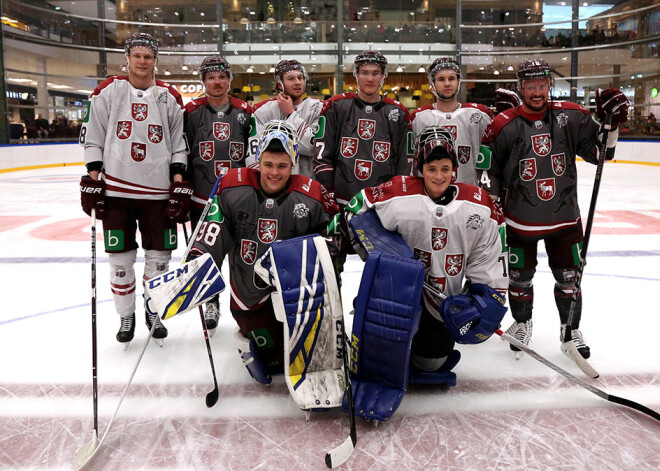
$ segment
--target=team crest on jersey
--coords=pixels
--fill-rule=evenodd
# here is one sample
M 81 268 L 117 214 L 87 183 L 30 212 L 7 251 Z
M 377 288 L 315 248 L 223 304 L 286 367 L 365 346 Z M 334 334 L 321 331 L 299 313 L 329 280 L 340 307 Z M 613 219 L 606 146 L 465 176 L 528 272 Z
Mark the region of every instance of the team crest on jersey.
M 358 119 L 358 134 L 361 139 L 365 140 L 369 140 L 373 138 L 375 134 L 376 121 L 369 119 Z
M 438 277 L 428 276 L 427 279 L 428 284 L 429 284 L 436 290 L 442 293 L 446 292 L 445 291 L 446 285 L 446 277 Z
M 229 155 L 230 159 L 234 161 L 237 161 L 241 160 L 244 154 L 244 143 L 240 142 L 231 142 L 230 144 Z
M 245 239 L 241 239 L 241 258 L 246 264 L 251 265 L 256 261 L 257 247 L 257 243 L 254 241 Z
M 214 141 L 201 141 L 199 144 L 199 155 L 203 160 L 208 161 L 213 158 L 215 153 L 214 148 Z
M 457 137 L 457 125 L 445 125 L 441 128 L 448 130 L 451 135 L 454 141 L 456 141 Z
M 458 150 L 457 157 L 460 163 L 462 164 L 466 164 L 469 162 L 471 154 L 471 147 L 469 146 L 458 146 Z
M 475 230 L 480 229 L 483 225 L 484 221 L 485 220 L 478 215 L 476 213 L 469 216 L 467 221 L 466 224 L 466 229 L 469 228 Z
M 130 137 L 132 133 L 132 121 L 119 121 L 117 124 L 116 134 L 118 138 L 124 140 Z
M 132 112 L 132 118 L 136 121 L 143 121 L 147 119 L 148 115 L 148 104 L 142 103 L 132 103 L 131 114 Z
M 146 156 L 146 152 L 147 146 L 143 143 L 131 143 L 131 156 L 135 162 L 141 162 L 145 160 Z
M 360 180 L 367 180 L 371 176 L 372 170 L 373 162 L 369 161 L 356 159 L 354 166 L 354 172 L 356 177 Z
M 163 138 L 163 129 L 161 125 L 156 125 L 148 124 L 148 138 L 152 143 L 157 144 L 161 142 Z
M 432 227 L 431 242 L 432 240 L 432 250 L 437 251 L 444 249 L 447 244 L 447 240 L 448 232 L 446 228 L 436 227 Z
M 445 258 L 445 273 L 449 276 L 456 276 L 461 273 L 463 268 L 464 254 L 448 254 Z
M 479 113 L 472 113 L 469 119 L 471 124 L 479 124 L 482 120 L 482 115 Z
M 247 116 L 245 113 L 241 112 L 237 114 L 237 120 L 239 123 L 239 124 L 243 125 L 245 124 L 247 120 Z
M 535 158 L 529 158 L 520 160 L 519 165 L 520 178 L 524 181 L 528 181 L 532 180 L 536 177 L 537 173 L 536 160 Z
M 392 109 L 388 114 L 388 120 L 393 122 L 397 122 L 399 119 L 400 114 L 400 110 L 398 109 Z
M 566 169 L 566 158 L 564 152 L 559 154 L 553 154 L 551 157 L 553 171 L 555 175 L 559 176 L 563 175 Z
M 374 141 L 373 145 L 372 154 L 373 158 L 378 162 L 384 162 L 389 159 L 390 153 L 390 149 L 391 147 L 389 142 L 379 141 Z
M 310 210 L 309 209 L 304 203 L 297 203 L 294 205 L 293 212 L 293 216 L 298 219 L 306 218 Z
M 565 127 L 568 123 L 568 116 L 563 112 L 561 112 L 556 118 L 559 128 L 561 128 Z
M 271 219 L 259 218 L 258 223 L 258 237 L 261 242 L 269 244 L 275 241 L 277 237 L 278 233 L 278 221 L 275 219 Z
M 542 134 L 531 136 L 532 141 L 533 149 L 536 154 L 542 157 L 546 156 L 550 153 L 551 147 L 551 139 L 549 133 Z
M 340 151 L 341 155 L 346 158 L 351 158 L 355 156 L 357 152 L 358 146 L 358 139 L 350 137 L 343 137 L 341 142 Z
M 214 166 L 215 174 L 216 178 L 227 173 L 230 168 L 230 162 L 228 161 L 216 161 L 214 162 Z
M 415 248 L 413 252 L 414 252 L 414 258 L 423 262 L 424 266 L 428 269 L 431 265 L 431 253 L 417 248 Z
M 547 201 L 553 198 L 555 194 L 556 189 L 555 184 L 555 178 L 549 178 L 547 179 L 541 179 L 536 181 L 537 193 L 538 197 L 542 200 Z
M 218 140 L 223 141 L 228 139 L 230 134 L 230 128 L 229 123 L 219 122 L 213 122 L 213 133 L 214 137 Z

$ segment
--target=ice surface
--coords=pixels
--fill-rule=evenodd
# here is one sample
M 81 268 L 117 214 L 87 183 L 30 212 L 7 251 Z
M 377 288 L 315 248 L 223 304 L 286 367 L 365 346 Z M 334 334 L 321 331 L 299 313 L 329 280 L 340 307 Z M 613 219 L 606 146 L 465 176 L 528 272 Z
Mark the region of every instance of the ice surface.
M 78 189 L 82 166 L 0 174 L 0 273 L 3 298 L 0 328 L 0 469 L 74 469 L 74 452 L 92 438 L 90 275 L 90 220 L 80 211 Z M 356 451 L 343 470 L 660 470 L 660 422 L 597 397 L 527 356 L 517 362 L 506 344 L 495 337 L 480 346 L 460 346 L 463 358 L 456 368 L 459 384 L 453 388 L 411 386 L 394 418 L 376 427 L 358 420 Z M 302 470 L 325 469 L 324 452 L 340 444 L 348 434 L 348 417 L 341 412 L 313 413 L 310 423 L 292 401 L 281 376 L 267 388 L 253 382 L 242 365 L 230 338 L 235 324 L 227 311 L 227 293 L 222 294 L 223 315 L 212 343 L 221 399 L 209 410 L 203 401 L 213 385 L 198 313 L 194 311 L 166 322 L 170 333 L 162 349 L 151 342 L 113 426 L 90 469 L 107 470 Z M 590 363 L 602 374 L 598 380 L 587 379 L 559 350 L 559 322 L 552 294 L 553 279 L 542 255 L 536 278 L 533 348 L 554 363 L 603 390 L 660 410 L 660 347 L 656 338 L 660 328 L 657 294 L 660 289 L 660 167 L 619 164 L 605 166 L 584 281 L 584 313 L 581 328 L 593 353 Z M 99 429 L 104 432 L 148 333 L 139 310 L 135 339 L 126 352 L 114 339 L 119 322 L 110 296 L 108 261 L 103 251 L 99 223 L 98 266 L 98 341 Z M 343 297 L 350 331 L 350 305 L 359 284 L 362 262 L 350 257 L 344 274 Z M 580 162 L 580 201 L 585 218 L 590 200 L 594 167 Z M 508 313 L 503 328 L 512 321 Z

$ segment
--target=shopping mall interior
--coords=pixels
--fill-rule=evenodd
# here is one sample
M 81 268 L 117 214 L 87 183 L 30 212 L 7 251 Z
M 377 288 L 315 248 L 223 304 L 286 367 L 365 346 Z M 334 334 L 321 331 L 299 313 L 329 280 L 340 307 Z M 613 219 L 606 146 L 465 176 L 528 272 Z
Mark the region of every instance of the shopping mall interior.
M 281 59 L 300 59 L 309 75 L 307 95 L 323 99 L 355 88 L 352 67 L 354 57 L 364 49 L 380 50 L 388 59 L 390 71 L 381 93 L 402 103 L 410 110 L 432 102 L 425 71 L 436 56 L 455 56 L 463 70 L 461 100 L 492 106 L 495 87 L 515 87 L 515 67 L 525 58 L 543 57 L 551 64 L 556 79 L 552 97 L 558 100 L 571 100 L 592 108 L 597 87 L 620 87 L 635 106 L 623 135 L 651 138 L 660 131 L 654 117 L 660 112 L 659 82 L 660 0 L 550 0 L 494 1 L 454 0 L 347 0 L 342 2 L 262 0 L 205 0 L 191 3 L 172 0 L 3 0 L 2 5 L 2 56 L 5 118 L 0 130 L 0 143 L 17 143 L 75 141 L 90 92 L 107 76 L 123 74 L 123 41 L 134 31 L 149 32 L 161 41 L 157 77 L 174 85 L 186 102 L 204 93 L 197 70 L 204 56 L 220 53 L 231 63 L 234 75 L 230 94 L 253 104 L 274 96 L 273 66 Z

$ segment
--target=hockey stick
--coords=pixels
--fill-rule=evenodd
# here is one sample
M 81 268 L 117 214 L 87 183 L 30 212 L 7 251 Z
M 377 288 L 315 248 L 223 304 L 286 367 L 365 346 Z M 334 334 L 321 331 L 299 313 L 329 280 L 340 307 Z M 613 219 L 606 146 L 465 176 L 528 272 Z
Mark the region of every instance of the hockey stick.
M 603 125 L 603 133 L 601 147 L 599 150 L 598 160 L 586 226 L 580 256 L 580 264 L 576 273 L 575 289 L 575 293 L 571 300 L 568 318 L 561 347 L 562 352 L 568 356 L 584 373 L 593 378 L 598 378 L 598 374 L 581 355 L 572 341 L 572 332 L 576 314 L 577 298 L 580 293 L 581 282 L 586 264 L 586 258 L 588 246 L 591 234 L 597 199 L 601 182 L 607 148 L 607 139 L 612 126 L 613 115 L 608 114 Z
M 86 453 L 81 454 L 80 461 L 76 455 L 76 462 L 79 466 L 79 470 L 84 469 L 91 461 L 103 443 L 116 417 L 141 361 L 155 329 L 158 323 L 154 322 L 136 362 L 130 375 L 128 381 L 118 402 L 114 412 L 103 434 L 96 447 L 88 448 Z M 217 180 L 208 199 L 199 221 L 194 231 L 190 241 L 183 255 L 182 260 L 184 263 L 190 250 L 201 225 L 208 212 L 211 203 L 219 185 L 222 175 L 220 175 Z M 217 382 L 216 384 L 216 392 L 217 390 Z M 207 401 L 209 400 L 207 394 Z
M 352 385 L 349 376 L 349 370 L 347 348 L 351 347 L 348 341 L 344 326 L 343 329 L 343 337 L 344 345 L 343 352 L 344 376 L 346 384 L 346 390 L 347 400 L 349 404 L 350 432 L 349 436 L 341 445 L 326 453 L 325 461 L 327 468 L 335 468 L 342 465 L 352 454 L 355 449 L 357 440 L 356 433 L 356 428 Z
M 217 403 L 219 396 L 219 388 L 213 359 L 212 352 L 207 329 L 204 317 L 204 312 L 201 305 L 198 305 L 200 317 L 202 323 L 207 352 L 211 367 L 214 384 L 214 389 L 206 395 L 206 404 L 208 408 L 212 407 Z M 185 222 L 183 225 L 184 238 L 186 239 L 187 245 L 193 240 L 189 241 Z M 202 217 L 198 222 L 197 227 L 203 221 Z
M 634 409 L 655 419 L 660 421 L 660 413 L 657 412 L 643 405 L 631 400 L 610 394 L 587 383 L 551 362 L 526 345 L 500 329 L 496 329 L 495 333 L 514 346 L 518 348 L 546 366 L 565 377 L 571 381 L 605 400 Z M 424 288 L 433 294 L 443 299 L 448 297 L 431 286 L 424 282 Z
M 85 462 L 89 457 L 93 455 L 98 445 L 98 394 L 97 371 L 97 358 L 96 311 L 96 214 L 95 209 L 91 209 L 91 216 L 91 293 L 92 341 L 92 370 L 93 404 L 94 428 L 92 440 L 78 449 L 76 453 L 76 461 L 79 465 Z

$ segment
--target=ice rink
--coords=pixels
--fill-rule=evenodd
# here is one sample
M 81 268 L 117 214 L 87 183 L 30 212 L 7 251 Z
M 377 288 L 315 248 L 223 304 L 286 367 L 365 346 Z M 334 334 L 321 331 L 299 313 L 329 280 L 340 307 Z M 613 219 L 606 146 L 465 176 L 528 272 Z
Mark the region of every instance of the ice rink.
M 83 166 L 0 173 L 0 272 L 4 306 L 0 312 L 0 469 L 74 469 L 74 453 L 91 439 L 93 429 L 91 352 L 90 265 L 90 221 L 80 209 L 78 183 Z M 356 450 L 342 470 L 558 470 L 639 471 L 660 469 L 660 421 L 602 399 L 526 355 L 518 362 L 506 343 L 495 336 L 481 345 L 459 346 L 463 358 L 456 368 L 459 383 L 453 388 L 411 386 L 393 418 L 377 427 L 358 419 Z M 220 400 L 209 410 L 204 400 L 213 383 L 198 313 L 194 311 L 168 320 L 169 336 L 161 349 L 151 341 L 116 419 L 90 470 L 325 470 L 324 454 L 348 437 L 348 417 L 339 411 L 313 413 L 309 423 L 293 402 L 280 376 L 268 388 L 255 383 L 248 375 L 230 339 L 235 325 L 228 312 L 228 291 L 224 291 L 221 323 L 211 342 L 219 384 Z M 600 379 L 588 379 L 560 352 L 559 321 L 552 294 L 554 283 L 543 254 L 535 280 L 534 334 L 530 346 L 546 358 L 598 388 L 660 410 L 660 314 L 658 299 L 660 284 L 660 167 L 613 163 L 605 167 L 584 279 L 584 308 L 581 328 L 592 351 L 591 365 L 600 372 Z M 127 352 L 114 340 L 119 323 L 111 298 L 108 265 L 98 224 L 98 347 L 99 429 L 104 432 L 147 336 L 142 309 L 138 307 L 136 335 Z M 359 283 L 363 262 L 352 257 L 345 268 L 343 295 L 348 331 L 352 320 L 348 313 Z M 579 162 L 581 210 L 586 219 L 596 167 Z M 171 267 L 180 262 L 182 247 L 177 249 Z M 141 252 L 136 276 L 142 277 Z M 508 313 L 502 327 L 512 323 Z

